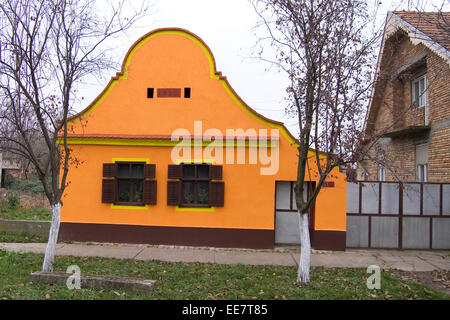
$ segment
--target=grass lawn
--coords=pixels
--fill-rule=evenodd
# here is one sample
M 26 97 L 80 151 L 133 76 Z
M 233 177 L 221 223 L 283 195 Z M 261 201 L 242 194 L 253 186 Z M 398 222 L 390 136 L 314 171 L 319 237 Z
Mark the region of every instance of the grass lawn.
M 0 250 L 0 299 L 148 299 L 259 299 L 270 299 L 406 299 L 450 299 L 448 295 L 441 293 L 421 284 L 401 279 L 388 271 L 382 271 L 381 290 L 369 290 L 366 286 L 367 274 L 365 269 L 336 269 L 311 268 L 311 285 L 307 287 L 294 286 L 296 267 L 229 265 L 223 265 L 192 263 L 169 263 L 165 262 L 124 260 L 88 257 L 56 257 L 54 271 L 65 272 L 69 265 L 79 265 L 82 274 L 113 276 L 122 276 L 157 280 L 158 282 L 152 294 L 148 295 L 120 291 L 91 289 L 69 290 L 65 286 L 30 283 L 28 277 L 30 273 L 40 270 L 44 255 L 29 253 L 16 253 Z
M 0 209 L 0 219 L 15 220 L 38 220 L 51 221 L 51 210 L 43 208 L 29 209 L 17 208 L 13 209 L 3 205 Z

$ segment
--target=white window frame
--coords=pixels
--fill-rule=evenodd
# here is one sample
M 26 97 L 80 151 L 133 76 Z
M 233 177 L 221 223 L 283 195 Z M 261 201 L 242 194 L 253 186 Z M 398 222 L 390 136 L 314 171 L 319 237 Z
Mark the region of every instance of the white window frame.
M 427 84 L 428 86 L 426 74 L 424 74 L 420 76 L 415 78 L 411 83 L 411 100 L 414 106 L 418 108 L 427 106 Z M 417 102 L 416 100 L 416 83 L 419 83 L 419 91 L 420 89 L 420 83 L 423 79 L 424 81 L 424 88 L 422 94 L 419 93 L 418 100 Z

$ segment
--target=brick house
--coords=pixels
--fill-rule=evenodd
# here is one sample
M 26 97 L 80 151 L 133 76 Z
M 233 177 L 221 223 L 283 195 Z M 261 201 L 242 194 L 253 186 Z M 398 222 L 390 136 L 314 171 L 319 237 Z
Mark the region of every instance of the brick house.
M 359 180 L 370 180 L 391 181 L 399 179 L 406 181 L 439 182 L 450 181 L 450 16 L 450 12 L 440 13 L 406 12 L 388 12 L 377 68 L 377 76 L 366 118 L 364 131 L 369 141 L 373 141 L 373 137 L 379 137 L 376 148 L 372 150 L 370 159 L 359 163 L 357 173 Z

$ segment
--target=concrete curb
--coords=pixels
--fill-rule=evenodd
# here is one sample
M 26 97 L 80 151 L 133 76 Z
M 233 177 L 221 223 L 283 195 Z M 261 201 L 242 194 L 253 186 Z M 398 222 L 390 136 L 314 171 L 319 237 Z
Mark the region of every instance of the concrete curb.
M 106 277 L 98 276 L 80 275 L 80 287 L 83 288 L 111 289 L 122 290 L 128 290 L 143 293 L 150 293 L 153 289 L 156 283 L 156 280 L 146 280 L 122 277 Z M 36 282 L 40 282 L 48 284 L 53 284 L 66 285 L 69 277 L 74 275 L 69 273 L 41 272 L 34 272 L 29 277 L 30 281 Z

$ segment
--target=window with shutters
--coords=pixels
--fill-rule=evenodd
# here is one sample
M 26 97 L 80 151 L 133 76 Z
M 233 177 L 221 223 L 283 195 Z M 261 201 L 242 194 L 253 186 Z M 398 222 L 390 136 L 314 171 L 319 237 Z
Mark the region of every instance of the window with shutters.
M 109 164 L 103 164 L 103 170 L 102 199 L 102 203 L 111 203 L 119 205 L 133 205 L 141 206 L 147 204 L 156 204 L 156 180 L 150 180 L 155 178 L 155 165 L 142 162 L 118 162 Z
M 222 180 L 222 166 L 211 165 L 204 163 L 195 164 L 191 163 L 183 163 L 179 165 L 169 165 L 168 170 L 168 175 L 169 179 L 175 179 L 178 181 L 168 181 L 168 197 L 167 201 L 168 205 L 176 205 L 182 207 L 199 207 L 224 206 L 224 182 L 217 180 Z

